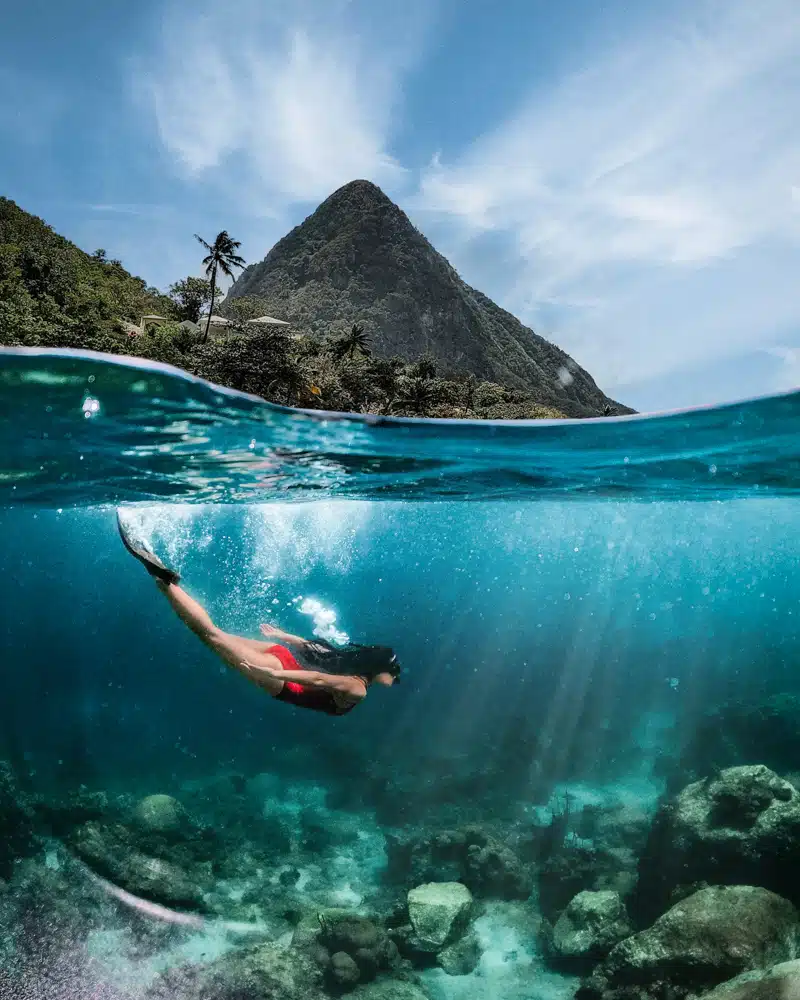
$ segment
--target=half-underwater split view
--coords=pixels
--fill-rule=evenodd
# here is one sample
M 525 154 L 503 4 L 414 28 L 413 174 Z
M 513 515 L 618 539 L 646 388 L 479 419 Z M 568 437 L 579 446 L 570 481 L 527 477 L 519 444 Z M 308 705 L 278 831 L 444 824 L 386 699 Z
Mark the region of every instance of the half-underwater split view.
M 800 7 L 792 0 L 644 4 L 515 2 L 278 2 L 32 0 L 5 18 L 0 46 L 0 438 L 0 999 L 25 1000 L 789 1000 L 800 996 L 800 296 L 800 162 L 796 137 Z

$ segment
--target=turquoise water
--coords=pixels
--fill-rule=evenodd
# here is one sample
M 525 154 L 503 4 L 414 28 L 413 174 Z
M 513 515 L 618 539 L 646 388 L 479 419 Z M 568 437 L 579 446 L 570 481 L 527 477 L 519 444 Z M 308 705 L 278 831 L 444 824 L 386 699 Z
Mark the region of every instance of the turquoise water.
M 323 998 L 349 988 L 366 1000 L 571 998 L 586 967 L 554 961 L 543 918 L 553 924 L 579 889 L 619 891 L 637 930 L 656 918 L 636 894 L 647 883 L 651 827 L 659 799 L 732 766 L 765 764 L 783 778 L 797 770 L 798 545 L 796 504 L 800 394 L 656 417 L 510 424 L 393 420 L 289 411 L 203 383 L 169 369 L 63 352 L 18 351 L 0 357 L 2 581 L 0 775 L 1 996 L 35 997 Z M 226 630 L 255 638 L 264 620 L 291 631 L 392 645 L 406 669 L 400 687 L 376 690 L 352 713 L 338 720 L 279 704 L 225 668 L 179 621 L 116 535 L 116 508 Z M 464 881 L 475 896 L 476 963 L 460 976 L 403 942 L 407 891 L 421 881 Z M 364 916 L 400 946 L 402 966 L 359 959 L 360 984 L 339 982 L 302 935 L 331 906 Z M 774 890 L 775 870 L 755 867 L 746 878 Z M 695 882 L 731 882 L 732 876 L 699 869 Z M 790 875 L 783 872 L 784 893 L 797 902 Z
M 578 421 L 429 421 L 292 411 L 200 381 L 174 369 L 101 355 L 31 350 L 4 351 L 2 376 L 2 502 L 61 506 L 158 500 L 221 503 L 345 498 L 371 500 L 532 500 L 600 497 L 683 500 L 792 495 L 800 482 L 796 442 L 800 426 L 800 393 L 684 413 Z

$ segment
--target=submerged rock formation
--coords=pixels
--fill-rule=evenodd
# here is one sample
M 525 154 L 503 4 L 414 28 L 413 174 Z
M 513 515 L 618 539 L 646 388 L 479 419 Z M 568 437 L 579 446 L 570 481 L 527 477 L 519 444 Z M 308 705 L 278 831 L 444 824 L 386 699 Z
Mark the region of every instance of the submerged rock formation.
M 388 836 L 389 875 L 392 880 L 406 886 L 424 882 L 449 880 L 461 882 L 480 898 L 526 899 L 533 888 L 530 870 L 515 852 L 479 826 L 471 825 L 460 828 L 429 833 L 425 832 L 401 836 Z
M 411 890 L 408 895 L 408 908 L 410 922 L 414 930 L 419 948 L 425 951 L 437 952 L 450 942 L 454 941 L 463 931 L 468 923 L 473 904 L 472 895 L 467 887 L 460 883 L 450 882 L 446 883 L 428 883 Z
M 372 981 L 380 972 L 392 973 L 398 971 L 402 964 L 397 947 L 380 924 L 366 917 L 346 911 L 328 910 L 318 914 L 320 929 L 316 937 L 316 947 L 313 951 L 314 958 L 326 973 L 329 981 L 341 990 L 345 991 L 360 983 Z
M 167 971 L 153 984 L 146 994 L 146 1000 L 250 1000 L 326 1000 L 327 996 L 319 968 L 311 959 L 296 950 L 272 943 L 232 950 L 216 961 L 202 965 L 188 965 Z
M 469 930 L 463 937 L 440 950 L 436 956 L 437 963 L 448 975 L 455 976 L 467 975 L 473 972 L 479 963 L 482 952 L 479 940 L 474 930 Z
M 124 827 L 118 826 L 103 826 L 94 822 L 83 824 L 72 839 L 71 844 L 77 855 L 97 873 L 132 894 L 168 907 L 190 910 L 206 910 L 203 893 L 211 887 L 207 872 L 203 882 L 198 881 L 195 872 L 188 872 L 171 860 L 145 853 L 137 848 Z
M 165 834 L 178 834 L 188 821 L 187 814 L 180 803 L 171 796 L 163 794 L 155 794 L 146 797 L 138 802 L 133 811 L 133 821 L 146 832 Z
M 794 906 L 787 900 L 763 888 L 748 886 L 718 886 L 701 890 L 674 906 L 648 929 L 626 939 L 616 946 L 580 989 L 577 1000 L 622 1000 L 638 991 L 639 995 L 681 997 L 706 990 L 743 972 L 771 966 L 794 958 L 797 950 L 798 916 Z
M 429 996 L 420 985 L 409 981 L 393 980 L 383 980 L 378 982 L 357 988 L 350 996 L 350 1000 L 429 1000 Z
M 621 941 L 630 936 L 633 930 L 627 915 L 624 904 L 618 893 L 612 891 L 583 892 L 576 895 L 559 918 L 553 930 L 551 945 L 553 956 L 562 964 L 578 969 L 589 966 L 603 958 Z
M 760 970 L 744 973 L 724 983 L 713 990 L 703 995 L 703 1000 L 796 1000 L 800 995 L 800 961 L 795 960 L 781 963 L 766 970 Z
M 413 966 L 422 969 L 437 965 L 449 975 L 456 976 L 469 975 L 476 967 L 483 953 L 471 922 L 474 913 L 473 898 L 468 888 L 458 882 L 438 882 L 417 886 L 408 893 L 406 906 L 395 914 L 390 932 L 400 952 Z
M 572 846 L 561 849 L 539 864 L 536 874 L 539 907 L 544 918 L 554 924 L 573 898 L 580 893 L 588 890 L 613 889 L 627 871 L 626 866 L 635 864 L 635 859 L 616 855 L 611 853 L 582 846 Z
M 639 880 L 634 899 L 634 907 L 639 920 L 652 920 L 665 909 L 676 886 L 701 883 L 762 886 L 781 893 L 796 902 L 800 899 L 800 876 L 795 874 L 797 851 L 800 840 L 800 792 L 763 765 L 728 768 L 715 777 L 691 784 L 662 807 L 657 817 L 639 867 Z

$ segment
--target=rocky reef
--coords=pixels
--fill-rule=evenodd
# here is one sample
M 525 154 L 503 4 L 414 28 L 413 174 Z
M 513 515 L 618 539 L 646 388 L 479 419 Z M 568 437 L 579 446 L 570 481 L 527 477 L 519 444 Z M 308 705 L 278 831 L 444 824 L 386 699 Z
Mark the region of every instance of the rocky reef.
M 700 884 L 759 885 L 776 891 L 796 902 L 800 902 L 800 882 L 794 873 L 793 858 L 800 839 L 800 795 L 793 785 L 762 765 L 733 767 L 689 785 L 662 805 L 657 815 L 639 865 L 639 878 L 633 905 L 644 920 L 653 918 L 665 907 L 676 892 L 685 892 Z
M 579 1000 L 609 1000 L 631 996 L 632 991 L 644 996 L 666 996 L 681 997 L 700 992 L 744 972 L 777 964 L 795 958 L 798 916 L 792 903 L 765 889 L 752 886 L 714 886 L 696 892 L 670 909 L 649 928 L 626 938 L 616 945 L 579 990 Z
M 363 783 L 355 802 L 335 771 L 303 781 L 289 753 L 282 769 L 246 775 L 233 772 L 123 792 L 83 787 L 34 794 L 9 764 L 0 765 L 0 992 L 38 1000 L 53 997 L 123 1000 L 325 1000 L 346 995 L 359 1000 L 525 1000 L 540 990 L 556 1000 L 685 1000 L 707 995 L 716 1000 L 778 1000 L 800 990 L 800 890 L 795 861 L 800 843 L 800 796 L 792 772 L 779 773 L 760 763 L 736 763 L 657 794 L 632 796 L 623 785 L 565 787 L 534 808 L 518 799 L 496 810 L 472 795 L 459 810 L 457 797 L 435 796 L 443 778 L 436 777 L 413 811 L 390 806 L 408 780 L 403 774 Z

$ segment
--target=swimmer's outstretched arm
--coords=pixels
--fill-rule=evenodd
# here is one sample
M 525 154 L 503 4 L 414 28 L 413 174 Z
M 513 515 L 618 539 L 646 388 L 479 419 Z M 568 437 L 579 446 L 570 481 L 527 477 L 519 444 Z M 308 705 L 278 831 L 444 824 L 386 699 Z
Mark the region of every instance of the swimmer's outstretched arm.
M 302 637 L 287 632 L 275 626 L 267 624 L 260 624 L 260 631 L 266 638 L 279 640 L 293 644 L 301 647 L 306 645 L 308 641 Z
M 352 676 L 329 674 L 308 670 L 287 670 L 260 665 L 244 659 L 241 664 L 243 669 L 253 674 L 265 673 L 270 676 L 286 682 L 292 682 L 300 684 L 304 687 L 332 691 L 345 694 L 359 700 L 366 696 L 366 688 L 363 681 L 358 678 Z
M 260 627 L 264 636 L 272 640 L 268 642 L 261 640 L 242 637 L 239 637 L 239 641 L 254 653 L 259 654 L 264 654 L 269 652 L 270 648 L 278 642 L 284 642 L 291 645 L 302 647 L 306 645 L 307 640 L 297 636 L 292 635 L 272 626 L 263 625 Z

